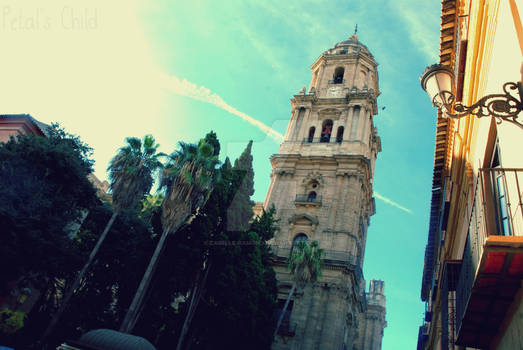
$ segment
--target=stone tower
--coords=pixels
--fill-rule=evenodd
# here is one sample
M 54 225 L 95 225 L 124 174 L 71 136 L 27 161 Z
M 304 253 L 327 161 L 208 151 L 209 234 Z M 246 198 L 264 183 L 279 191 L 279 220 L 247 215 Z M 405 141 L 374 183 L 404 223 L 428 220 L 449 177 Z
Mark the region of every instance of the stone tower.
M 384 282 L 379 280 L 370 280 L 369 293 L 365 293 L 366 297 L 367 310 L 360 319 L 358 330 L 359 336 L 356 342 L 358 350 L 380 350 L 383 336 L 383 331 L 387 324 L 385 317 L 386 311 L 386 300 L 384 292 Z
M 276 206 L 280 229 L 273 241 L 274 265 L 278 280 L 279 298 L 282 306 L 290 290 L 293 279 L 286 266 L 287 259 L 294 244 L 301 240 L 316 240 L 325 251 L 323 275 L 316 283 L 308 285 L 294 294 L 277 337 L 273 344 L 273 350 L 288 349 L 320 349 L 324 350 L 357 349 L 358 327 L 366 309 L 365 286 L 362 270 L 369 219 L 375 212 L 372 185 L 375 160 L 381 149 L 380 140 L 372 119 L 377 113 L 376 99 L 379 94 L 377 64 L 372 55 L 355 34 L 323 53 L 312 65 L 312 79 L 308 93 L 305 87 L 291 99 L 292 112 L 285 137 L 278 153 L 271 157 L 272 170 L 271 181 L 264 207 Z

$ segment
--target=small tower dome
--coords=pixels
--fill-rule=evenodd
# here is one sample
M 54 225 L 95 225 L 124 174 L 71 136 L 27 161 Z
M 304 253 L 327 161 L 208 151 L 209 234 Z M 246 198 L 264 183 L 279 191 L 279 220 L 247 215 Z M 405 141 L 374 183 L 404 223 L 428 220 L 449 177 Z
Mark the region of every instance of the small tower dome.
M 359 41 L 356 33 L 352 34 L 347 40 L 342 41 L 338 43 L 331 49 L 326 52 L 328 54 L 339 54 L 342 52 L 348 54 L 352 51 L 357 51 L 368 54 L 372 58 L 373 56 L 365 45 Z

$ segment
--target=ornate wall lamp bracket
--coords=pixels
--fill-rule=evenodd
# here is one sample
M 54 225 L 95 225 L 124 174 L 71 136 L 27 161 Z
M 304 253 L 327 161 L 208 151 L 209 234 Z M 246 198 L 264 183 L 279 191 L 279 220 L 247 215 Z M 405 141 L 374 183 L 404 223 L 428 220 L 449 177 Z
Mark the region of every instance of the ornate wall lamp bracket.
M 432 100 L 434 106 L 442 110 L 445 116 L 456 119 L 469 115 L 476 115 L 478 118 L 490 116 L 495 117 L 498 124 L 504 121 L 512 123 L 523 129 L 523 124 L 517 120 L 519 114 L 523 109 L 523 90 L 521 82 L 516 83 L 512 82 L 508 82 L 503 85 L 504 94 L 494 94 L 486 95 L 470 106 L 467 106 L 459 102 L 455 104 L 455 97 L 451 90 L 454 75 L 452 71 L 449 67 L 437 64 L 427 68 L 421 78 L 421 84 L 423 89 L 428 93 Z M 516 90 L 519 95 L 519 99 L 514 96 Z

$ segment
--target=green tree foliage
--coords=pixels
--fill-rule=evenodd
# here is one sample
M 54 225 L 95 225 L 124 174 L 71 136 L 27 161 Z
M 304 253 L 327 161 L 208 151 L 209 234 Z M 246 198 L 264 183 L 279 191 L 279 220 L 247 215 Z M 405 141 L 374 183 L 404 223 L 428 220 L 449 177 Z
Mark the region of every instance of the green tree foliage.
M 265 244 L 264 237 L 272 237 L 275 231 L 273 215 L 274 211 L 265 213 L 252 224 L 250 231 L 229 231 L 224 238 L 228 239 L 229 245 L 217 245 L 214 250 L 213 265 L 200 311 L 196 315 L 193 326 L 192 349 L 269 349 L 272 342 L 272 333 L 275 324 L 274 315 L 276 310 L 277 288 L 275 274 L 269 261 L 270 255 L 269 247 Z
M 205 142 L 213 147 L 213 156 L 219 156 L 221 148 L 219 141 L 215 132 L 211 131 L 204 137 Z
M 62 333 L 65 327 L 71 332 L 62 335 L 61 339 L 71 339 L 72 333 L 78 336 L 82 333 L 92 329 L 103 328 L 117 329 L 130 303 L 153 250 L 155 242 L 146 224 L 137 217 L 137 212 L 130 210 L 122 210 L 118 217 L 98 254 L 97 258 L 85 276 L 75 297 L 71 300 L 71 304 L 59 327 Z M 84 224 L 78 236 L 77 243 L 80 251 L 90 251 L 97 241 L 100 229 L 112 214 L 111 208 L 104 206 L 92 211 Z
M 161 213 L 161 208 L 164 197 L 164 195 L 160 193 L 156 194 L 151 194 L 146 196 L 141 202 L 141 208 L 140 212 L 139 217 L 150 225 L 154 225 L 153 220 L 157 215 L 159 213 Z
M 61 303 L 60 298 L 73 282 L 77 271 L 69 274 L 69 278 L 60 280 L 53 284 L 46 290 L 41 290 L 42 295 L 38 303 L 29 314 L 24 327 L 7 342 L 0 339 L 0 343 L 22 349 L 42 349 L 46 344 L 48 349 L 54 349 L 60 343 L 68 339 L 76 339 L 82 334 L 90 330 L 101 328 L 117 329 L 127 309 L 153 250 L 155 242 L 146 224 L 138 218 L 136 211 L 124 210 L 117 217 L 105 242 L 87 273 L 83 277 L 76 292 L 64 312 L 51 336 L 42 344 L 37 344 L 45 327 Z M 72 247 L 81 260 L 86 260 L 88 255 L 98 240 L 100 232 L 113 214 L 112 208 L 106 204 L 91 209 L 74 239 Z
M 159 146 L 151 135 L 145 135 L 143 141 L 134 137 L 126 138 L 127 146 L 121 148 L 114 158 L 111 160 L 108 169 L 111 182 L 112 200 L 114 211 L 105 228 L 99 236 L 97 243 L 93 248 L 83 267 L 72 284 L 66 292 L 61 305 L 46 329 L 43 336 L 44 339 L 49 336 L 54 329 L 58 321 L 80 283 L 93 261 L 106 237 L 118 214 L 125 209 L 135 209 L 139 203 L 150 190 L 154 181 L 153 176 L 157 169 L 163 166 L 159 159 L 164 154 L 160 153 L 156 153 Z
M 271 253 L 265 242 L 274 236 L 275 228 L 273 208 L 250 224 L 252 214 L 245 218 L 243 225 L 250 229 L 246 231 L 230 231 L 228 221 L 230 206 L 233 201 L 244 183 L 253 183 L 252 179 L 245 181 L 245 177 L 253 176 L 253 172 L 233 169 L 227 157 L 220 170 L 220 175 L 206 204 L 196 215 L 190 224 L 182 228 L 168 240 L 164 258 L 160 264 L 141 322 L 137 325 L 136 332 L 152 340 L 159 349 L 170 349 L 178 340 L 194 291 L 199 291 L 199 303 L 195 309 L 194 317 L 190 325 L 182 349 L 234 349 L 238 348 L 269 349 L 271 344 L 277 293 L 275 274 L 270 264 Z M 248 195 L 242 205 L 251 203 Z M 250 154 L 251 143 L 243 154 Z M 252 169 L 252 163 L 245 166 Z
M 251 153 L 252 145 L 252 141 L 249 141 L 247 146 L 240 156 L 234 163 L 233 170 L 240 174 L 243 179 L 229 208 L 228 213 L 228 226 L 229 231 L 244 231 L 248 230 L 250 222 L 253 216 L 252 208 L 255 203 L 249 199 L 254 192 L 254 173 L 252 164 L 253 158 Z
M 177 229 L 198 206 L 203 205 L 212 190 L 213 180 L 216 175 L 216 167 L 219 163 L 214 147 L 203 139 L 197 144 L 179 143 L 180 148 L 171 154 L 162 174 L 160 187 L 165 190 L 165 196 L 162 207 L 162 220 L 165 231 L 170 232 Z M 215 140 L 215 135 L 207 136 L 210 140 Z
M 152 135 L 145 135 L 142 140 L 135 137 L 130 137 L 126 138 L 127 145 L 121 148 L 111 161 L 108 168 L 110 181 L 111 181 L 110 188 L 112 192 L 112 200 L 114 209 L 117 213 L 124 208 L 127 209 L 132 208 L 144 198 L 149 192 L 154 182 L 154 176 L 157 170 L 163 166 L 159 158 L 165 155 L 162 153 L 156 153 L 159 146 L 155 141 Z
M 13 334 L 22 328 L 24 324 L 24 320 L 26 316 L 24 312 L 14 312 L 8 309 L 0 310 L 0 333 L 9 334 Z
M 71 223 L 80 219 L 83 213 L 97 203 L 95 191 L 86 176 L 92 171 L 91 149 L 77 137 L 67 133 L 54 124 L 48 138 L 32 135 L 20 136 L 0 145 L 0 221 L 2 228 L 0 235 L 0 295 L 7 293 L 7 282 L 23 277 L 31 279 L 31 283 L 43 288 L 46 283 L 56 277 L 64 277 L 80 263 L 75 250 L 72 245 L 67 228 Z
M 179 143 L 180 148 L 170 155 L 168 162 L 162 172 L 160 188 L 165 190 L 165 195 L 162 205 L 162 221 L 163 231 L 136 293 L 120 328 L 121 332 L 131 332 L 140 315 L 143 302 L 147 293 L 159 260 L 163 252 L 168 235 L 177 231 L 182 224 L 192 215 L 196 214 L 199 209 L 204 206 L 211 193 L 216 180 L 218 172 L 216 168 L 219 163 L 218 157 L 213 146 L 205 141 L 208 139 L 212 142 L 218 142 L 215 134 L 211 132 L 197 144 Z

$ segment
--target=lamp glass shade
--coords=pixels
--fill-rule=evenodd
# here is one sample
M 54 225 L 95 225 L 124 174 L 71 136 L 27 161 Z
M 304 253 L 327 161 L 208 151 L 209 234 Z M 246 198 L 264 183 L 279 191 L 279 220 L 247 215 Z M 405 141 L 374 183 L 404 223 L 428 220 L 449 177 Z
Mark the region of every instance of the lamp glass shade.
M 443 108 L 448 109 L 448 107 L 452 102 L 454 98 L 453 94 L 451 93 L 452 89 L 453 73 L 451 69 L 445 66 L 439 64 L 428 67 L 427 68 L 421 78 L 421 82 L 422 88 L 426 91 L 434 105 L 439 108 Z

